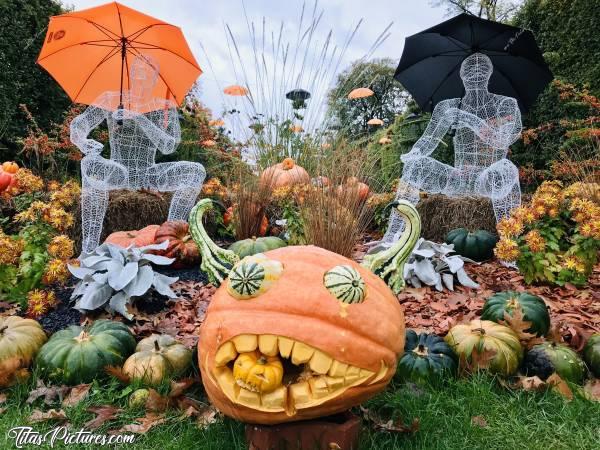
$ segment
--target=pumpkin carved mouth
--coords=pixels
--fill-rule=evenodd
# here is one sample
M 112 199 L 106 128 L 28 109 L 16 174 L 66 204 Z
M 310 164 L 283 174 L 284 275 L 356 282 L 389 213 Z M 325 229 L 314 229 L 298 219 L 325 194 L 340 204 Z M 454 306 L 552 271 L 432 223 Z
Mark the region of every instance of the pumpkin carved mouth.
M 386 378 L 389 369 L 382 360 L 380 369 L 377 373 L 338 361 L 322 351 L 299 341 L 282 336 L 268 335 L 241 334 L 220 345 L 215 355 L 215 362 L 212 376 L 222 392 L 226 395 L 231 402 L 266 412 L 284 412 L 289 416 L 295 415 L 297 410 L 318 406 L 344 393 L 347 389 L 360 385 L 371 385 Z M 234 377 L 234 363 L 241 354 L 246 355 L 253 352 L 262 360 L 280 358 L 283 368 L 283 382 L 267 390 L 256 388 Z

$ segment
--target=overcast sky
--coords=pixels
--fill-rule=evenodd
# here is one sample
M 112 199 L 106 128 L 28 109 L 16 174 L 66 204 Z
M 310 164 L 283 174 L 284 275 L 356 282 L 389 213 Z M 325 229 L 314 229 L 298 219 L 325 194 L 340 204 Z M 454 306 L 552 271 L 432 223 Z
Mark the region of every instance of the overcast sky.
M 236 37 L 242 53 L 250 51 L 247 23 L 243 13 L 242 0 L 119 0 L 124 4 L 152 16 L 181 27 L 204 73 L 200 78 L 202 91 L 201 100 L 218 115 L 223 109 L 223 98 L 215 79 L 219 80 L 222 86 L 239 82 L 232 73 L 224 25 L 229 25 Z M 342 67 L 365 55 L 376 39 L 389 23 L 393 22 L 389 38 L 374 52 L 373 57 L 388 57 L 398 61 L 402 52 L 405 37 L 436 24 L 444 19 L 445 12 L 444 8 L 433 8 L 428 0 L 318 0 L 318 8 L 324 11 L 319 31 L 323 36 L 332 29 L 334 42 L 341 45 L 360 19 L 365 19 L 344 57 Z M 290 34 L 298 20 L 303 0 L 244 0 L 249 20 L 261 24 L 264 16 L 272 28 L 278 29 L 282 20 Z M 65 5 L 72 5 L 77 9 L 90 8 L 107 2 L 95 0 L 64 0 Z M 307 8 L 311 9 L 315 0 L 306 0 Z M 201 46 L 208 52 L 212 71 Z

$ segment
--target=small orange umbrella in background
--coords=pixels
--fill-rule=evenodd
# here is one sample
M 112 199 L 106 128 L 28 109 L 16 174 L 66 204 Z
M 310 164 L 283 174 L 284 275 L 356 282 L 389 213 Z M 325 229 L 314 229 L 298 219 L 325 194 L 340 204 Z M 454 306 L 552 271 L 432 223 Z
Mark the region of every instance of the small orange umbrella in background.
M 238 85 L 234 85 L 224 88 L 223 92 L 227 95 L 234 96 L 244 96 L 248 95 L 249 90 L 242 86 Z
M 180 28 L 139 12 L 116 2 L 100 6 L 51 17 L 45 41 L 37 61 L 62 87 L 74 103 L 92 104 L 104 91 L 122 92 L 129 89 L 129 68 L 133 60 L 140 55 L 151 55 L 159 63 L 159 76 L 153 93 L 153 97 L 171 99 L 180 106 L 190 88 L 202 72 L 187 43 Z

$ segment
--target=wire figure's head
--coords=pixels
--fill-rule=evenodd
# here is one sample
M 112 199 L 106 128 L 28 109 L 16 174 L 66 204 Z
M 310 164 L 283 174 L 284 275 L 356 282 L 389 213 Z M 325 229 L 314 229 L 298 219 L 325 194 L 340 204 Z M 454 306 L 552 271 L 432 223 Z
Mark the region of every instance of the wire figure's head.
M 154 87 L 155 87 L 159 72 L 159 65 L 157 60 L 153 57 L 149 55 L 139 55 L 134 59 L 130 69 L 130 76 L 129 80 L 130 84 L 130 94 L 133 98 L 140 99 L 147 99 L 151 97 Z
M 480 89 L 487 89 L 488 83 L 493 71 L 493 67 L 491 59 L 487 55 L 480 53 L 474 53 L 464 60 L 461 66 L 460 75 L 465 87 L 467 90 Z

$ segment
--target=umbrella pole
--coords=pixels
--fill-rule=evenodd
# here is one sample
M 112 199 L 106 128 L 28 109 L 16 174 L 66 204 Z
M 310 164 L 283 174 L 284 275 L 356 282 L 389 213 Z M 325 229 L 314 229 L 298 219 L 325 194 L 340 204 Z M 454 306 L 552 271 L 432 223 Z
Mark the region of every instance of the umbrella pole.
M 120 92 L 118 109 L 121 110 L 123 109 L 123 84 L 125 63 L 126 53 L 126 47 L 127 39 L 123 36 L 121 39 L 121 59 L 122 59 L 121 63 L 120 84 Z M 118 118 L 117 125 L 123 125 L 123 120 Z

